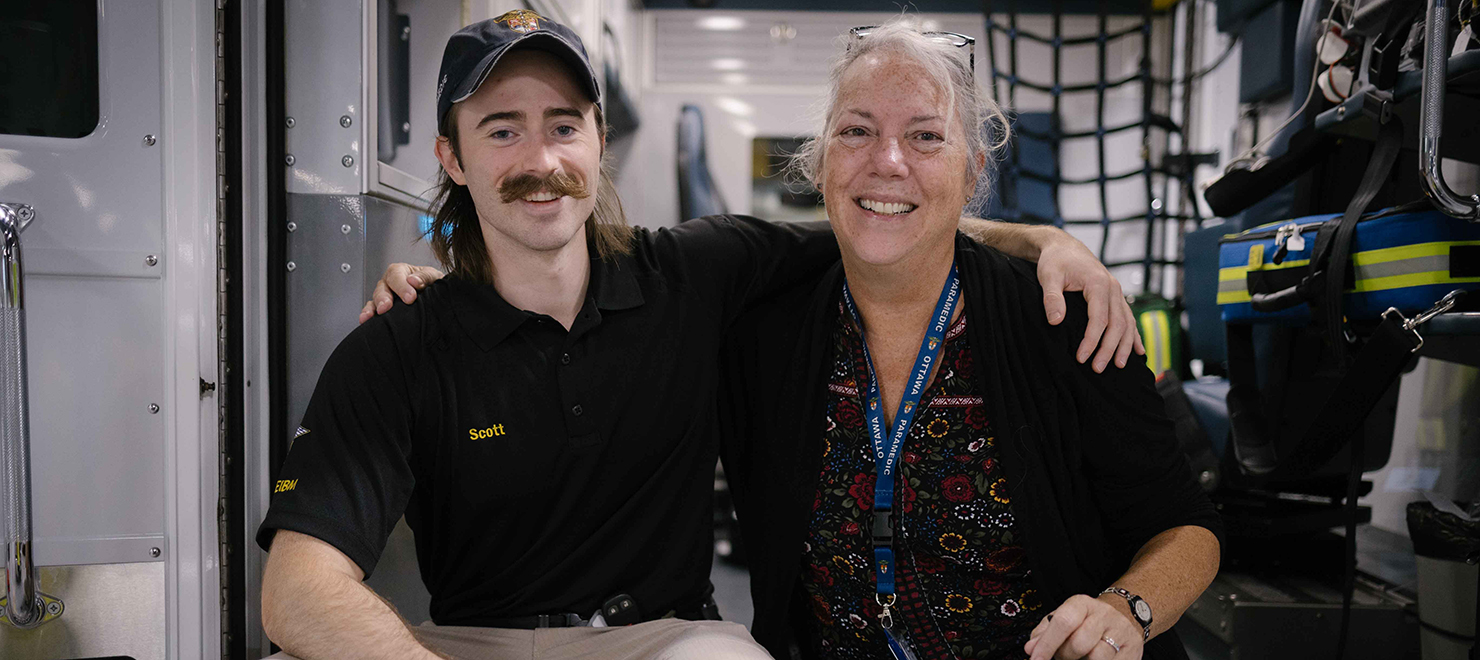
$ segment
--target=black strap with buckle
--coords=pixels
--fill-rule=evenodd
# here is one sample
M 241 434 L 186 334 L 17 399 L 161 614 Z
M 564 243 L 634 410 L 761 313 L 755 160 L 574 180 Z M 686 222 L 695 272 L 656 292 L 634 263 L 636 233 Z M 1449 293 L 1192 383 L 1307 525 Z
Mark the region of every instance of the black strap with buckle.
M 486 627 L 500 628 L 531 629 L 578 627 L 590 624 L 578 614 L 570 613 L 559 613 L 497 619 L 480 622 Z
M 481 627 L 525 629 L 580 627 L 590 625 L 590 620 L 582 615 L 569 612 L 549 614 L 481 620 L 474 624 Z M 674 618 L 692 621 L 721 620 L 717 604 L 713 597 L 713 587 L 710 583 L 698 599 L 680 607 L 643 616 L 632 623 L 639 623 L 666 618 Z

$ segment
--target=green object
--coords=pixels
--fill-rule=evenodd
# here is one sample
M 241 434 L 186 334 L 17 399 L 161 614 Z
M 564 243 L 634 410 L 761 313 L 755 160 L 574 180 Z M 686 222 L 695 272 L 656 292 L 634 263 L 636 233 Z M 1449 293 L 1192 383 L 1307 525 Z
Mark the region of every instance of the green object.
M 1146 350 L 1146 364 L 1158 376 L 1167 371 L 1174 371 L 1180 375 L 1184 373 L 1183 350 L 1183 330 L 1181 326 L 1181 310 L 1170 300 L 1155 294 L 1140 294 L 1131 297 L 1128 302 L 1137 321 L 1137 326 Z

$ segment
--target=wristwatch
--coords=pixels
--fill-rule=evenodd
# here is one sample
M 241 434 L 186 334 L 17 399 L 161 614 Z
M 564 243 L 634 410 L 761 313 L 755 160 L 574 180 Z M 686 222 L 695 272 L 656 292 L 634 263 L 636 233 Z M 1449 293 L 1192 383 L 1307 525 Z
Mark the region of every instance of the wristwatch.
M 1125 598 L 1130 605 L 1134 620 L 1143 627 L 1143 641 L 1149 640 L 1151 626 L 1153 619 L 1151 609 L 1148 603 L 1138 596 L 1118 587 L 1108 587 L 1101 594 L 1114 594 Z

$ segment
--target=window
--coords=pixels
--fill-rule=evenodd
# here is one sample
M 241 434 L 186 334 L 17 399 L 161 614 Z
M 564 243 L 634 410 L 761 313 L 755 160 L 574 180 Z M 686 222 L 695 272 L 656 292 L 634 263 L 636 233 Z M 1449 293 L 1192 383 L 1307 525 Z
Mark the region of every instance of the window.
M 26 0 L 0 3 L 0 77 L 0 134 L 79 138 L 92 133 L 99 121 L 98 10 L 97 0 Z

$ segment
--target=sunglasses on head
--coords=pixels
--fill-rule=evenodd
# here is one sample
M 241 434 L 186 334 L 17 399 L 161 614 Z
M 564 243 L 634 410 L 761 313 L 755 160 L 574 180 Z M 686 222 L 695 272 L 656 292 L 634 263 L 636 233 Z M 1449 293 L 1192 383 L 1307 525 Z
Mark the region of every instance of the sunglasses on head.
M 975 38 L 954 32 L 931 31 L 920 33 L 935 42 L 966 49 L 971 69 L 974 74 L 974 50 Z M 854 39 L 862 39 L 867 37 L 881 26 L 874 25 L 850 28 L 850 33 Z

